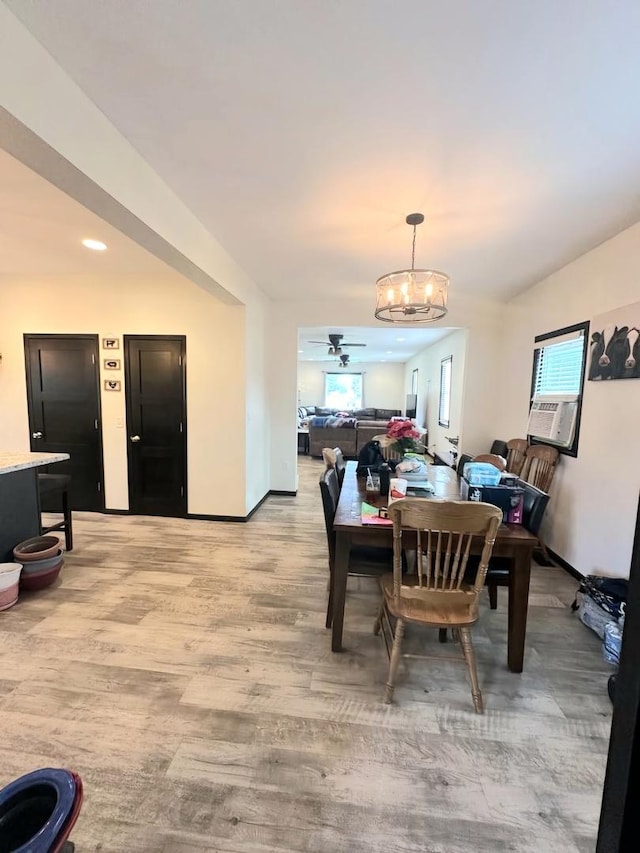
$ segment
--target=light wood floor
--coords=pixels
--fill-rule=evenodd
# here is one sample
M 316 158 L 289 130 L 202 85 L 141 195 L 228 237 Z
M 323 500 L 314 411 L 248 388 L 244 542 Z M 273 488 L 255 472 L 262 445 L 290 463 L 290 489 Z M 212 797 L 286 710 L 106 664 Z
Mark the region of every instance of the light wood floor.
M 317 481 L 322 462 L 301 457 L 299 497 L 269 499 L 248 525 L 77 514 L 75 542 L 57 587 L 21 597 L 18 605 L 0 616 L 0 783 L 40 766 L 73 766 L 85 780 L 85 804 L 73 835 L 78 850 L 108 853 L 226 851 L 233 853 L 360 853 L 488 851 L 594 851 L 611 711 L 605 688 L 608 673 L 596 638 L 568 610 L 577 584 L 560 569 L 534 568 L 525 673 L 515 676 L 506 669 L 506 591 L 500 590 L 500 610 L 490 613 L 486 604 L 474 635 L 487 713 L 475 716 L 463 664 L 442 659 L 458 649 L 437 644 L 436 632 L 408 631 L 408 643 L 434 654 L 433 661 L 411 661 L 401 670 L 394 707 L 381 704 L 387 661 L 381 639 L 371 633 L 378 597 L 374 581 L 351 579 L 345 622 L 346 653 L 333 656 L 324 622 L 326 595 L 326 546 Z

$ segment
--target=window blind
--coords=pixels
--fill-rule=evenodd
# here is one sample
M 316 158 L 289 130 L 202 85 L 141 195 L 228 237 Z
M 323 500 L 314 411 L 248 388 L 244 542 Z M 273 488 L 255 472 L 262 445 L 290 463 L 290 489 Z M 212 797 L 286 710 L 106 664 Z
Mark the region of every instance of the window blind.
M 583 333 L 578 336 L 547 344 L 536 349 L 533 391 L 534 395 L 559 394 L 580 394 L 585 337 Z

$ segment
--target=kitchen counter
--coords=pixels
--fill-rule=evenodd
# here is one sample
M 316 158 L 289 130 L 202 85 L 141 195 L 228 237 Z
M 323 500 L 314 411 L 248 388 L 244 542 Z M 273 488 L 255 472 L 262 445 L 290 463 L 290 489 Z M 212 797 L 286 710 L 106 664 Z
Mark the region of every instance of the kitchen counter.
M 65 453 L 48 453 L 26 452 L 4 452 L 0 451 L 0 475 L 11 472 L 31 468 L 38 467 L 70 459 L 69 454 Z
M 12 551 L 15 546 L 26 539 L 39 535 L 41 528 L 41 517 L 37 473 L 39 468 L 69 459 L 69 453 L 0 452 L 0 562 L 9 562 L 13 560 Z

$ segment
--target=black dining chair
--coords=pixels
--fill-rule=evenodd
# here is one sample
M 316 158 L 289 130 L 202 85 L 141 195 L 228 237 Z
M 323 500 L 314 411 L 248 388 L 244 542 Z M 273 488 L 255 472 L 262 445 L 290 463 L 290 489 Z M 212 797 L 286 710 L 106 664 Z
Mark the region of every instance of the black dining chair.
M 474 457 L 469 454 L 462 453 L 459 457 L 456 470 L 459 476 L 463 476 L 464 470 L 464 465 L 469 462 L 473 461 Z
M 332 624 L 332 576 L 335 563 L 336 537 L 333 528 L 334 520 L 339 498 L 339 489 L 338 476 L 335 468 L 328 468 L 322 474 L 319 481 L 323 507 L 328 549 L 330 576 L 329 595 L 326 619 L 326 627 L 330 628 Z M 393 563 L 393 547 L 355 546 L 351 548 L 348 573 L 352 575 L 374 577 L 379 576 L 391 570 Z
M 342 450 L 338 446 L 332 449 L 328 448 L 323 448 L 322 453 L 323 459 L 327 468 L 333 468 L 336 470 L 338 479 L 339 486 L 341 489 L 346 470 L 346 464 Z
M 494 440 L 489 451 L 490 454 L 494 454 L 505 458 L 506 459 L 508 455 L 508 450 L 507 443 L 502 440 Z
M 524 489 L 523 519 L 522 524 L 529 532 L 537 536 L 540 528 L 549 499 L 549 495 L 528 483 L 520 481 L 517 485 Z M 497 610 L 497 596 L 498 586 L 508 586 L 511 568 L 511 564 L 509 558 L 492 557 L 487 573 L 485 582 L 488 588 L 490 605 L 490 609 Z

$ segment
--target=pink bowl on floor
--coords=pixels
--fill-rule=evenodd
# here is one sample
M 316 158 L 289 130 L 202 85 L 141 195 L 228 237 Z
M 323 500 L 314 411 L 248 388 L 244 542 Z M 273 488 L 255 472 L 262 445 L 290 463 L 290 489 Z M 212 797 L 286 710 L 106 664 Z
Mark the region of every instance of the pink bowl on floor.
M 19 583 L 17 580 L 13 585 L 1 591 L 0 592 L 0 611 L 11 607 L 18 601 L 18 593 Z
M 31 591 L 41 590 L 55 582 L 60 572 L 63 562 L 62 558 L 58 565 L 44 571 L 30 574 L 22 575 L 20 581 L 20 588 L 24 590 Z

